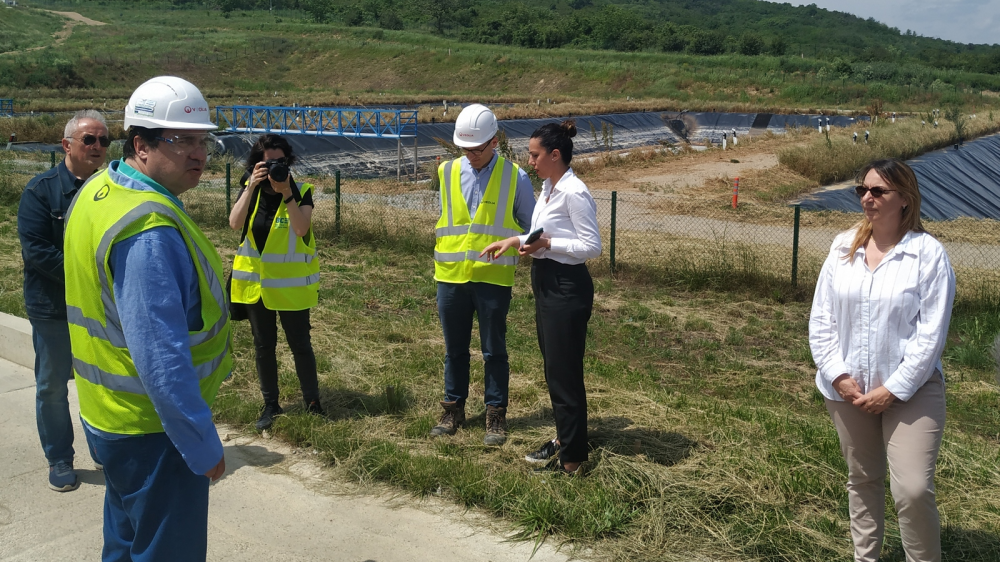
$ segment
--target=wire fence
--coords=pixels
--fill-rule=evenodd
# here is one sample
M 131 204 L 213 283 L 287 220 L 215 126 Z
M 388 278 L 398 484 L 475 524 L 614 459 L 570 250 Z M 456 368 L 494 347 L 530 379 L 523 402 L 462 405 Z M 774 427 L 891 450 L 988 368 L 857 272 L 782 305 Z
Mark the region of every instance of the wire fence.
M 835 236 L 848 228 L 859 216 L 822 211 L 809 213 L 792 206 L 776 206 L 763 218 L 728 211 L 722 203 L 711 216 L 678 213 L 663 204 L 663 197 L 635 192 L 593 191 L 605 251 L 593 264 L 597 270 L 620 275 L 644 270 L 668 282 L 674 281 L 696 286 L 754 284 L 771 285 L 779 292 L 787 288 L 812 289 Z M 314 225 L 318 239 L 408 239 L 432 244 L 434 226 L 440 213 L 440 195 L 428 182 L 405 182 L 342 177 L 339 171 L 329 175 L 315 174 L 299 180 L 314 183 Z M 958 278 L 959 292 L 996 301 L 1000 292 L 1000 221 L 964 219 L 959 221 L 925 222 L 924 227 L 944 242 Z M 228 229 L 228 214 L 238 193 L 242 169 L 228 164 L 204 176 L 199 186 L 181 197 L 189 214 L 206 229 Z M 14 160 L 12 172 L 28 178 L 55 164 L 54 154 L 46 162 L 36 155 L 34 160 Z

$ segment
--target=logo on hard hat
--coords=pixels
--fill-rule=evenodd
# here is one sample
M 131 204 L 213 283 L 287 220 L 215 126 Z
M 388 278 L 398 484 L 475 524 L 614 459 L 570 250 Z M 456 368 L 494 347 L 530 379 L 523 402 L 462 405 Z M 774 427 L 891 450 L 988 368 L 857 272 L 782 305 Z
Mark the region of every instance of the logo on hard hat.
M 458 136 L 463 137 L 474 137 L 475 135 L 467 133 L 463 133 L 459 132 L 458 135 Z
M 186 113 L 190 114 L 193 110 L 193 108 L 189 106 L 186 106 L 184 109 L 185 113 Z
M 144 99 L 135 103 L 134 108 L 134 114 L 139 115 L 149 116 L 149 117 L 153 116 L 156 104 L 155 100 Z
M 207 107 L 197 107 L 185 106 L 184 111 L 189 114 L 196 111 L 198 112 L 202 112 L 207 111 Z

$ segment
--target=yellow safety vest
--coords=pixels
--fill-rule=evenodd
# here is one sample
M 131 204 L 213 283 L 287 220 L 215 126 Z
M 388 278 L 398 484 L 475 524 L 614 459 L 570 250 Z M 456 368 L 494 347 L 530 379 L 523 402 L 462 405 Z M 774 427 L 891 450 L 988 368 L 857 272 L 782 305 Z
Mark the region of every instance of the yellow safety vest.
M 163 427 L 133 363 L 121 326 L 109 263 L 112 244 L 149 229 L 166 226 L 178 229 L 191 255 L 198 274 L 203 329 L 189 333 L 189 345 L 202 396 L 209 405 L 213 403 L 221 383 L 232 372 L 231 339 L 228 309 L 223 283 L 222 261 L 217 251 L 187 214 L 167 197 L 154 191 L 127 188 L 137 181 L 106 169 L 82 187 L 71 207 L 65 233 L 65 265 L 67 310 L 74 372 L 82 417 L 88 424 L 102 431 L 121 434 L 146 434 L 163 432 Z
M 250 226 L 234 258 L 231 291 L 232 302 L 237 303 L 253 304 L 262 299 L 265 307 L 271 310 L 297 311 L 312 308 L 318 304 L 319 265 L 314 234 L 311 228 L 304 238 L 297 236 L 292 229 L 286 204 L 282 201 L 277 211 L 262 252 L 254 239 L 252 229 L 254 219 L 260 207 L 260 190 L 257 190 L 257 197 L 249 221 Z M 300 187 L 302 196 L 311 191 L 314 185 L 306 183 Z
M 513 207 L 519 167 L 515 164 L 497 155 L 497 160 L 490 177 L 486 191 L 474 217 L 470 217 L 467 203 L 463 197 L 460 182 L 460 158 L 441 164 L 438 171 L 441 194 L 442 213 L 436 225 L 435 264 L 435 280 L 450 283 L 483 282 L 503 286 L 512 286 L 519 257 L 516 250 L 512 249 L 492 260 L 479 255 L 488 244 L 523 233 L 514 218 Z

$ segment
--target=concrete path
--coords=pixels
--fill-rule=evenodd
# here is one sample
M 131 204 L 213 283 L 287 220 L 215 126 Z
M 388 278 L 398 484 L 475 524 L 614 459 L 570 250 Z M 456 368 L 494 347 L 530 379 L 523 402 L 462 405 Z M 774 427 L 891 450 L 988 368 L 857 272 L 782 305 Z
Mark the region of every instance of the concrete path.
M 442 501 L 376 498 L 350 494 L 351 490 L 326 478 L 322 467 L 308 451 L 296 450 L 275 441 L 243 435 L 221 426 L 227 464 L 227 475 L 211 487 L 208 560 L 225 562 L 267 560 L 361 562 L 414 562 L 450 560 L 466 562 L 563 562 L 571 558 L 547 543 L 532 557 L 532 543 L 506 542 L 503 537 L 485 530 L 485 518 Z M 32 371 L 0 358 L 0 508 L 0 561 L 99 561 L 102 543 L 103 474 L 94 468 L 87 454 L 79 423 L 75 386 L 71 383 L 70 403 L 76 422 L 77 470 L 83 484 L 76 492 L 58 493 L 47 488 L 47 468 L 38 440 L 34 416 L 34 380 Z

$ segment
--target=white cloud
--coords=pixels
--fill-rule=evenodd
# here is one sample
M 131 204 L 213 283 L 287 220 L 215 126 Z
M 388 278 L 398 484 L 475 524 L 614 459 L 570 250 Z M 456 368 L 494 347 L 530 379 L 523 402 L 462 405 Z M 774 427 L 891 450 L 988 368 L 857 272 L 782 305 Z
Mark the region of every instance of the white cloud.
M 789 0 L 794 5 L 815 4 L 819 7 L 853 14 L 865 18 L 871 17 L 881 22 L 904 31 L 910 29 L 924 36 L 941 38 L 963 43 L 982 43 L 989 44 L 1000 43 L 1000 2 L 994 0 Z

